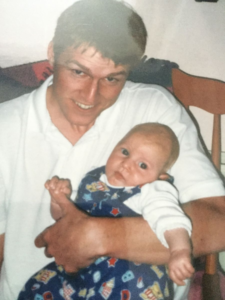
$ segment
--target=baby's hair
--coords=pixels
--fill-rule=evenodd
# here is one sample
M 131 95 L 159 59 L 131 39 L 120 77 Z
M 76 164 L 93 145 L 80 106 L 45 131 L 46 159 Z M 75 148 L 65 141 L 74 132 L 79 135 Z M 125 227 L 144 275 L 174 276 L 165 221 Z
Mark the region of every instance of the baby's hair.
M 162 146 L 165 150 L 167 149 L 170 153 L 169 158 L 164 167 L 165 171 L 172 167 L 179 155 L 179 143 L 177 138 L 175 134 L 171 128 L 166 125 L 158 123 L 145 123 L 137 125 L 130 130 L 125 137 L 125 138 L 131 135 L 131 134 L 138 133 L 142 134 L 146 139 L 153 138 L 154 140 L 157 144 L 161 144 Z

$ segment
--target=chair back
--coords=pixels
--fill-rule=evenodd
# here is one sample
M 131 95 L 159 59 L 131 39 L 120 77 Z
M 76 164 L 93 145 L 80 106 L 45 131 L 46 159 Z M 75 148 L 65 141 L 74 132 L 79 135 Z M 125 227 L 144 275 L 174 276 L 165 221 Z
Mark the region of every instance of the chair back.
M 211 154 L 214 165 L 220 170 L 221 158 L 221 115 L 225 113 L 225 82 L 208 78 L 200 77 L 191 75 L 184 72 L 179 69 L 172 69 L 172 86 L 174 95 L 180 100 L 187 109 L 191 106 L 194 106 L 202 109 L 214 115 L 213 120 L 212 148 L 212 152 Z M 217 254 L 211 254 L 206 256 L 205 271 L 205 282 L 203 276 L 203 299 L 219 300 L 221 298 L 219 290 L 219 277 L 217 273 Z
M 179 69 L 172 69 L 172 75 L 173 93 L 184 105 L 187 109 L 190 106 L 194 106 L 202 109 L 214 115 L 213 129 L 212 144 L 212 159 L 217 168 L 220 169 L 221 143 L 221 115 L 225 113 L 225 82 L 208 78 L 201 77 L 190 75 L 184 72 Z

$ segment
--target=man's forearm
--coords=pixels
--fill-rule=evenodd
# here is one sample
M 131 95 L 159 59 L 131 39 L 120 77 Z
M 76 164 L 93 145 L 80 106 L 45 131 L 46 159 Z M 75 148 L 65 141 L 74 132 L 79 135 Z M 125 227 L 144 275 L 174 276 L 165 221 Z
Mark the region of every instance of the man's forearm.
M 49 257 L 54 257 L 57 264 L 63 266 L 67 273 L 71 273 L 76 272 L 80 269 L 88 266 L 99 257 L 104 256 L 109 256 L 139 262 L 144 262 L 154 264 L 163 264 L 167 262 L 169 257 L 169 252 L 158 240 L 146 221 L 142 217 L 124 218 L 104 218 L 92 217 L 79 210 L 70 202 L 67 199 L 64 204 L 64 216 L 53 225 L 47 228 L 36 238 L 35 243 L 37 247 L 45 247 L 45 254 Z
M 201 199 L 187 203 L 183 207 L 185 213 L 189 216 L 192 221 L 193 230 L 192 234 L 193 252 L 194 256 L 200 256 L 211 253 L 220 251 L 225 250 L 225 238 L 223 238 L 225 229 L 225 196 L 220 197 L 208 198 Z
M 108 255 L 139 262 L 144 262 L 148 263 L 161 264 L 167 263 L 169 256 L 169 251 L 161 245 L 156 236 L 149 227 L 146 221 L 141 218 L 123 218 L 119 219 L 98 219 L 99 224 L 104 230 L 104 238 L 102 239 L 105 251 L 105 255 Z M 225 249 L 225 239 L 220 238 L 223 236 L 225 228 L 225 197 L 216 197 L 214 198 L 209 198 L 196 200 L 183 205 L 184 210 L 192 221 L 193 229 L 192 239 L 194 255 L 199 256 L 220 251 Z
M 101 254 L 105 255 L 110 256 L 137 262 L 153 264 L 163 264 L 168 262 L 169 257 L 169 253 L 168 249 L 163 246 L 158 239 L 152 230 L 147 222 L 141 217 L 127 217 L 125 218 L 114 219 L 104 218 L 99 218 L 97 222 L 100 229 L 104 229 L 102 236 L 103 249 L 104 253 Z
M 133 261 L 154 264 L 164 264 L 168 262 L 169 256 L 169 250 L 162 245 L 145 220 L 141 217 L 111 218 L 105 218 L 91 217 L 77 209 L 72 203 L 65 199 L 64 204 L 62 203 L 64 214 L 62 218 L 52 226 L 49 227 L 36 238 L 36 247 L 46 247 L 45 251 L 46 255 L 55 257 L 56 263 L 63 266 L 68 273 L 76 272 L 81 268 L 88 266 L 97 258 L 101 256 L 110 256 Z M 225 239 L 221 238 L 223 236 L 225 228 L 225 197 L 215 197 L 193 201 L 182 206 L 191 219 L 193 224 L 193 232 L 192 236 L 194 255 L 197 256 L 219 251 L 225 249 Z

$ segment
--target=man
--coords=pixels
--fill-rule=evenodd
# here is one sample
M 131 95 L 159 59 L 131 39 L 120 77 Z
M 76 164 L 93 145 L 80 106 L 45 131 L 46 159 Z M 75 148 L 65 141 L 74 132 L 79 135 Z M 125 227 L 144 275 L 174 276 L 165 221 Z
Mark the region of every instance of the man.
M 50 199 L 43 183 L 54 175 L 71 180 L 72 185 L 75 190 L 83 175 L 92 168 L 104 165 L 110 153 L 116 144 L 134 125 L 151 121 L 163 123 L 171 127 L 178 137 L 181 147 L 180 157 L 171 171 L 178 189 L 183 207 L 193 221 L 193 250 L 195 255 L 200 255 L 214 251 L 225 249 L 225 241 L 221 240 L 225 222 L 224 187 L 216 172 L 203 153 L 195 128 L 185 111 L 168 92 L 161 88 L 125 82 L 130 69 L 139 61 L 144 52 L 147 34 L 141 18 L 124 4 L 113 0 L 84 0 L 77 2 L 63 13 L 59 19 L 54 37 L 48 48 L 49 61 L 54 66 L 54 77 L 49 79 L 37 90 L 31 94 L 2 104 L 0 110 L 1 131 L 0 136 L 0 189 L 1 195 L 0 210 L 1 250 L 1 260 L 4 259 L 1 271 L 0 294 L 4 300 L 16 299 L 18 293 L 27 279 L 34 273 L 50 261 L 47 257 L 53 257 L 58 265 L 62 265 L 67 272 L 74 272 L 94 261 L 97 257 L 107 255 L 139 262 L 163 264 L 168 261 L 169 253 L 160 243 L 142 218 L 98 219 L 86 215 L 75 209 L 71 203 L 62 203 L 63 216 L 54 226 L 50 214 Z M 37 234 L 36 247 L 45 247 L 46 258 L 42 250 L 35 247 L 33 242 Z M 179 297 L 177 293 L 174 299 L 185 299 L 185 294 Z M 51 280 L 51 274 L 39 280 Z

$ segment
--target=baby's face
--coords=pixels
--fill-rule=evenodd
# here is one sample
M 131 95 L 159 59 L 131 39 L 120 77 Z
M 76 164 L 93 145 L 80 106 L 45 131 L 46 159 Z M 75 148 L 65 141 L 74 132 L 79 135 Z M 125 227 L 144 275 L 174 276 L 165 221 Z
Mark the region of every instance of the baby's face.
M 134 133 L 121 141 L 114 149 L 109 158 L 106 165 L 106 172 L 107 178 L 110 184 L 116 186 L 135 186 L 150 183 L 159 178 L 159 175 L 163 173 L 165 164 L 168 158 L 168 154 L 161 145 L 153 140 L 144 138 L 140 133 Z

